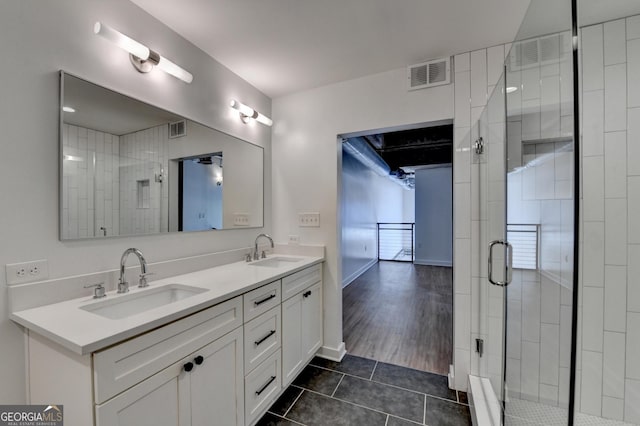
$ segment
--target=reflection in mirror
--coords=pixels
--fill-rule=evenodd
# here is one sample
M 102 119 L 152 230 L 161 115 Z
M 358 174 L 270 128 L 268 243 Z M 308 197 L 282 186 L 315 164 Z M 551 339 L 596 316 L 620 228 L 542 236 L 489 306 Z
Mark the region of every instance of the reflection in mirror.
M 61 187 L 60 236 L 61 240 L 116 236 L 263 226 L 263 149 L 259 147 L 179 116 L 61 72 Z
M 223 210 L 222 206 L 223 198 L 223 175 L 222 152 L 179 160 L 179 198 L 178 209 L 179 217 L 178 226 L 180 231 L 193 231 L 215 229 L 221 229 L 223 221 Z

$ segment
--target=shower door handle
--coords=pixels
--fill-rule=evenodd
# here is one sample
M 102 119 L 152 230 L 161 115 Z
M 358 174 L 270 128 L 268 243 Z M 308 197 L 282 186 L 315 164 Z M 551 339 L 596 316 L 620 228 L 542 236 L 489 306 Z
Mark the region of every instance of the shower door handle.
M 489 243 L 488 264 L 488 279 L 491 284 L 504 287 L 511 283 L 512 279 L 513 250 L 512 245 L 508 241 L 504 240 L 495 240 Z M 505 270 L 505 277 L 504 281 L 496 281 L 493 279 L 493 275 L 492 271 L 493 267 L 493 247 L 497 245 L 502 245 L 506 247 L 506 261 L 504 266 Z

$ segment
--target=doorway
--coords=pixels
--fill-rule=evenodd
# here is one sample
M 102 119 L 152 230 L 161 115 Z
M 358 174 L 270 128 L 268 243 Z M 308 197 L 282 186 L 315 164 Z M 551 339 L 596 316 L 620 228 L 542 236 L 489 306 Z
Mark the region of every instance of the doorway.
M 343 334 L 346 347 L 350 354 L 416 369 L 446 375 L 453 356 L 452 213 L 452 169 L 451 164 L 453 127 L 451 121 L 384 131 L 375 131 L 343 136 L 341 202 L 341 237 L 343 281 Z

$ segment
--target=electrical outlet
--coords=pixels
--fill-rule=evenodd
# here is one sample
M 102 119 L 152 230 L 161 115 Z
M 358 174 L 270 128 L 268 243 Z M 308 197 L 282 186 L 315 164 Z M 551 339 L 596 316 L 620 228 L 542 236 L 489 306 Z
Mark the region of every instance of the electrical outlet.
M 299 236 L 297 235 L 289 235 L 288 238 L 288 243 L 291 245 L 298 245 L 299 243 Z
M 234 214 L 234 226 L 249 226 L 249 214 L 245 213 L 238 213 Z
M 299 222 L 298 220 L 299 227 L 320 227 L 320 213 L 311 212 L 309 213 L 299 213 Z
M 8 285 L 22 284 L 31 282 L 40 281 L 48 279 L 48 261 L 45 259 L 33 261 L 6 265 L 6 281 Z

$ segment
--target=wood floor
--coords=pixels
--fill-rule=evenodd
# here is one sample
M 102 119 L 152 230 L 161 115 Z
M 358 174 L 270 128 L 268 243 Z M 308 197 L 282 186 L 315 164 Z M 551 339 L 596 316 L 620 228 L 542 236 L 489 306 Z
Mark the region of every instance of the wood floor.
M 393 364 L 446 375 L 452 359 L 453 334 L 452 295 L 452 268 L 425 266 L 408 263 L 380 261 L 343 290 L 343 333 L 347 351 L 351 354 Z

